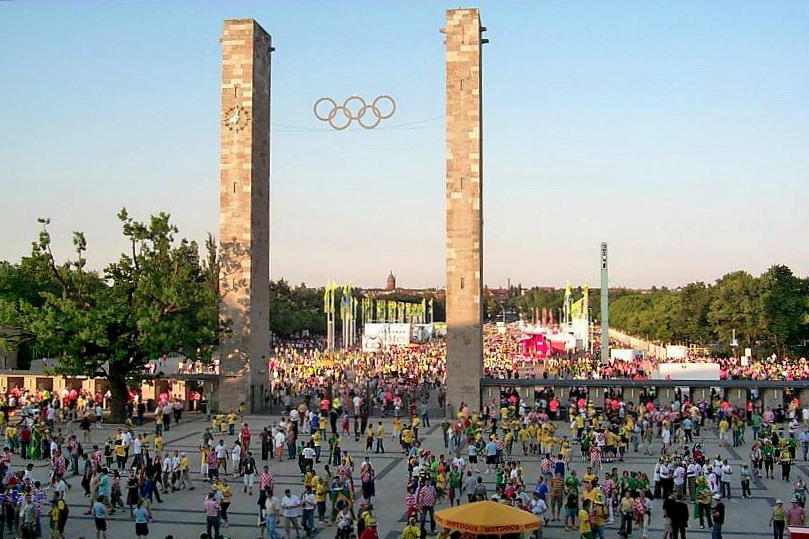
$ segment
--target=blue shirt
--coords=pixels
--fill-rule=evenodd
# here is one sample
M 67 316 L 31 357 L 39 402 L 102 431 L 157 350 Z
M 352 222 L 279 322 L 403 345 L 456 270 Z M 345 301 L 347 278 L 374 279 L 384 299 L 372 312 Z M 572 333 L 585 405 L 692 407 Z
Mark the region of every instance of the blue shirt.
M 486 451 L 488 456 L 496 456 L 497 454 L 497 444 L 493 441 L 489 441 L 486 446 Z
M 96 501 L 93 505 L 92 509 L 92 513 L 94 518 L 101 519 L 106 519 L 106 507 L 103 503 Z
M 99 495 L 102 495 L 109 498 L 110 493 L 110 489 L 109 476 L 105 474 L 103 474 L 100 479 L 98 489 Z
M 142 507 L 136 508 L 134 513 L 135 523 L 140 524 L 148 524 L 148 512 L 145 506 L 140 506 Z
M 547 484 L 543 483 L 541 484 L 536 486 L 535 491 L 535 492 L 541 500 L 545 501 L 548 490 L 548 488 Z

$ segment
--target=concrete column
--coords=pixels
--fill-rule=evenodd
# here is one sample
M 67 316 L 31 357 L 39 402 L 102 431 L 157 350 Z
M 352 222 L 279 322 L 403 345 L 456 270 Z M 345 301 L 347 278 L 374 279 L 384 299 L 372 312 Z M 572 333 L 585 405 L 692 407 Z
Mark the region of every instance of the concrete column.
M 727 393 L 728 397 L 728 401 L 732 406 L 746 410 L 747 402 L 748 399 L 747 394 L 747 388 L 730 388 Z
M 770 388 L 762 390 L 762 397 L 763 403 L 765 410 L 768 408 L 774 410 L 778 407 L 783 405 L 783 389 L 773 389 Z
M 670 387 L 661 387 L 657 389 L 657 397 L 662 406 L 669 405 L 674 402 L 675 398 L 675 392 L 674 388 Z
M 710 402 L 710 388 L 700 387 L 696 388 L 691 388 L 692 402 L 697 403 L 702 402 L 700 401 Z
M 448 411 L 452 416 L 463 402 L 477 409 L 480 404 L 480 379 L 482 374 L 483 270 L 482 191 L 482 108 L 481 45 L 485 42 L 481 37 L 482 31 L 478 9 L 452 9 L 447 11 L 446 27 L 441 30 L 445 34 L 446 54 L 446 300 L 447 324 L 447 397 Z
M 604 394 L 604 389 L 600 387 L 588 387 L 588 401 L 592 403 L 597 408 L 603 408 L 605 403 Z
M 264 408 L 263 390 L 268 384 L 269 326 L 269 194 L 270 155 L 269 136 L 270 114 L 270 68 L 271 36 L 253 19 L 225 20 L 221 42 L 223 51 L 221 94 L 220 187 L 220 232 L 222 268 L 220 276 L 220 292 L 224 297 L 220 310 L 222 315 L 231 321 L 232 333 L 220 337 L 220 394 L 221 411 L 234 411 L 243 401 L 253 413 Z

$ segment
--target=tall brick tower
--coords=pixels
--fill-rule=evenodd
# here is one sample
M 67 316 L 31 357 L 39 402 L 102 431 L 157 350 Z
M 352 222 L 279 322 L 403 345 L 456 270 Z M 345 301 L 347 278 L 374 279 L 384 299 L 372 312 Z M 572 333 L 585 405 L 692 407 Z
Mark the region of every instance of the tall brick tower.
M 253 19 L 225 20 L 221 42 L 223 51 L 221 94 L 220 215 L 220 240 L 223 244 L 220 292 L 225 295 L 219 311 L 231 321 L 232 333 L 222 336 L 220 343 L 220 366 L 219 409 L 225 411 L 235 410 L 243 401 L 253 413 L 264 408 L 263 394 L 268 385 L 269 325 L 269 265 L 270 79 L 271 36 Z
M 446 27 L 441 30 L 445 34 L 446 54 L 446 246 L 447 377 L 447 396 L 448 412 L 454 415 L 462 401 L 477 410 L 480 404 L 480 383 L 483 361 L 482 325 L 483 320 L 482 289 L 483 282 L 482 241 L 482 87 L 481 61 L 482 45 L 488 41 L 481 37 L 486 28 L 481 26 L 478 9 L 452 9 L 447 11 Z

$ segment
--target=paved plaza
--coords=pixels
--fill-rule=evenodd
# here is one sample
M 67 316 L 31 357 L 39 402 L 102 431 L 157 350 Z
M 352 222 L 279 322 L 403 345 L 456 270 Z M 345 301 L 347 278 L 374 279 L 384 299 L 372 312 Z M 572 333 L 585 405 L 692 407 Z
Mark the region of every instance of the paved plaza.
M 184 451 L 190 456 L 195 490 L 164 495 L 164 504 L 154 504 L 150 537 L 162 539 L 170 533 L 176 538 L 196 539 L 205 530 L 202 504 L 207 488 L 199 473 L 198 448 L 203 430 L 208 424 L 204 416 L 192 414 L 165 434 L 166 449 Z M 749 446 L 721 450 L 714 431 L 703 430 L 707 457 L 728 456 L 736 474 L 733 484 L 733 498 L 726 502 L 727 516 L 723 534 L 732 537 L 764 538 L 773 536 L 768 524 L 771 506 L 778 497 L 787 505 L 792 495 L 792 487 L 780 480 L 757 480 L 752 487 L 752 499 L 741 499 L 738 478 L 739 464 L 748 457 Z M 376 472 L 375 513 L 379 521 L 379 533 L 382 538 L 391 539 L 398 536 L 405 524 L 405 479 L 408 469 L 397 444 L 389 438 L 386 442 L 387 453 L 370 456 Z M 248 496 L 242 492 L 239 478 L 228 477 L 234 490 L 234 499 L 230 509 L 231 525 L 223 530 L 227 538 L 258 538 L 256 496 Z M 90 516 L 82 514 L 89 501 L 83 496 L 78 477 L 73 477 L 67 499 L 71 509 L 67 530 L 67 538 L 94 537 L 94 523 Z M 276 475 L 276 494 L 282 496 L 284 488 L 302 492 L 302 482 L 295 461 L 278 462 L 270 459 L 270 468 Z M 120 512 L 108 518 L 110 538 L 134 537 L 134 524 L 127 512 Z M 652 477 L 655 458 L 629 452 L 625 462 L 605 465 L 630 470 L 644 471 Z M 443 443 L 438 420 L 434 420 L 428 428 L 423 427 L 420 432 L 425 446 L 433 452 L 443 452 Z M 253 431 L 251 450 L 260 458 L 260 442 L 258 434 L 264 426 L 279 420 L 278 416 L 248 416 L 246 420 Z M 526 487 L 531 490 L 539 473 L 539 458 L 535 456 L 524 457 L 520 448 L 513 457 L 524 462 Z M 357 468 L 365 454 L 363 437 L 358 443 L 351 437 L 343 440 L 343 447 L 354 455 Z M 663 537 L 660 501 L 654 500 L 650 538 Z M 578 532 L 567 532 L 555 522 L 543 530 L 546 539 L 578 538 Z M 698 521 L 690 520 L 688 534 L 695 537 L 709 537 L 711 531 L 700 529 Z M 586 470 L 579 456 L 578 446 L 574 446 L 573 466 L 580 478 Z M 102 442 L 115 426 L 105 425 L 102 429 L 93 431 L 93 442 Z M 800 473 L 805 479 L 809 472 L 809 464 L 799 460 L 793 472 L 793 481 Z M 47 480 L 48 468 L 42 461 L 35 472 L 36 479 Z M 336 533 L 334 526 L 318 530 L 317 537 L 333 537 Z M 494 474 L 482 474 L 490 493 L 494 490 Z M 618 521 L 607 529 L 607 537 L 618 537 Z M 153 434 L 153 424 L 149 423 L 141 429 Z M 230 446 L 236 437 L 225 436 L 226 445 Z M 437 511 L 448 506 L 445 500 L 437 506 Z M 14 468 L 19 469 L 21 461 L 15 456 Z M 392 431 L 389 419 L 384 421 L 388 432 Z M 559 422 L 560 429 L 567 430 L 566 426 Z M 632 536 L 640 537 L 636 530 Z M 355 471 L 358 492 L 359 482 Z

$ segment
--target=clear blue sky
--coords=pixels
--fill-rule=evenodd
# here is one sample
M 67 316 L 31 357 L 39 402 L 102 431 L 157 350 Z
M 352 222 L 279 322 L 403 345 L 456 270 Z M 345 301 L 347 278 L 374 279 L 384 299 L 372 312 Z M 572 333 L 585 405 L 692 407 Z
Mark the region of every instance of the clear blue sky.
M 402 286 L 441 286 L 444 276 L 444 51 L 440 31 L 449 4 L 437 2 L 18 2 L 0 2 L 0 258 L 15 260 L 29 251 L 39 215 L 52 217 L 58 255 L 69 255 L 71 230 L 86 231 L 93 266 L 102 267 L 124 248 L 115 215 L 122 205 L 141 218 L 160 210 L 171 212 L 184 235 L 199 240 L 218 227 L 219 39 L 223 18 L 255 17 L 273 36 L 272 157 L 272 275 L 317 286 L 327 277 L 369 286 L 380 285 L 391 268 Z M 485 282 L 495 287 L 510 280 L 534 285 L 598 280 L 599 241 L 610 241 L 612 283 L 639 286 L 709 280 L 737 268 L 759 273 L 773 263 L 786 263 L 801 275 L 809 274 L 809 3 L 803 1 L 558 2 L 479 2 L 483 23 L 489 28 L 484 67 Z M 311 105 L 319 96 L 376 95 L 384 92 L 397 97 L 398 114 L 376 131 L 331 132 L 312 116 Z

